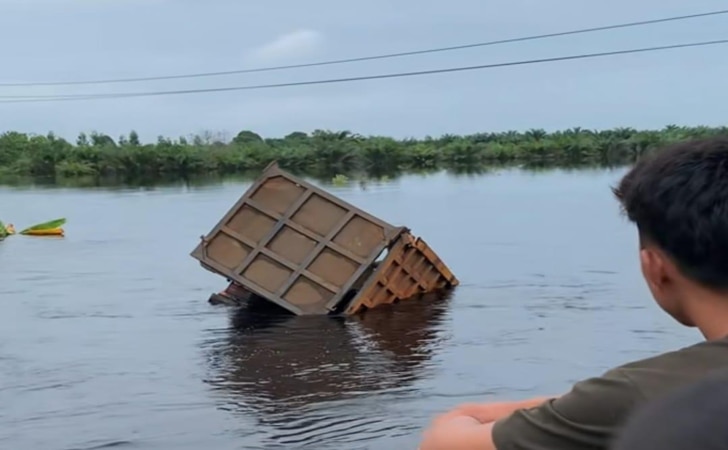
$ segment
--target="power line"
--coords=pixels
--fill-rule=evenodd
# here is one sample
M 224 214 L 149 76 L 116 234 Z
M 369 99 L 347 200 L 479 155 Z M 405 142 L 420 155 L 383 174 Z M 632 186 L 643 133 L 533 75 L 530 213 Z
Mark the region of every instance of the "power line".
M 719 15 L 728 14 L 728 10 L 719 10 L 710 12 L 639 21 L 559 32 L 460 45 L 385 54 L 349 58 L 297 64 L 223 71 L 186 74 L 178 75 L 169 75 L 127 78 L 105 79 L 73 81 L 24 82 L 12 83 L 0 83 L 0 87 L 18 87 L 101 84 L 138 82 L 207 77 L 285 70 L 301 68 L 332 65 L 384 59 L 451 51 L 519 42 L 616 29 L 641 26 L 676 21 Z
M 266 84 L 197 89 L 138 92 L 110 94 L 89 94 L 49 96 L 7 96 L 3 98 L 15 98 L 11 100 L 4 100 L 0 103 L 21 103 L 44 102 L 88 100 L 177 95 L 267 89 L 343 83 L 361 81 L 409 77 L 478 70 L 545 63 L 641 53 L 684 48 L 699 47 L 723 44 L 728 44 L 728 39 L 632 49 L 595 53 L 571 55 L 547 58 L 524 60 L 501 63 L 467 66 L 408 72 L 403 72 L 352 77 L 271 84 Z

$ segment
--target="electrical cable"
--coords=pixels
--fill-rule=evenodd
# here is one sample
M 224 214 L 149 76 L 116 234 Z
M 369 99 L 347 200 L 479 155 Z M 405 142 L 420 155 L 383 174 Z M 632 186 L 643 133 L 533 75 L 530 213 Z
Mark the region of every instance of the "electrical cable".
M 159 96 L 238 91 L 254 90 L 342 83 L 429 75 L 488 69 L 584 59 L 659 51 L 686 48 L 728 44 L 728 39 L 708 41 L 612 51 L 516 61 L 501 63 L 466 66 L 407 72 L 402 72 L 362 76 L 271 84 L 266 84 L 197 89 L 137 92 L 109 94 L 88 94 L 48 96 L 10 96 L 0 97 L 11 100 L 0 100 L 0 103 L 23 103 L 69 101 Z
M 177 75 L 166 75 L 142 77 L 69 81 L 21 82 L 0 82 L 0 87 L 24 87 L 103 84 L 139 82 L 208 77 L 295 69 L 385 59 L 451 51 L 535 40 L 609 30 L 685 20 L 718 15 L 728 14 L 728 10 L 719 10 L 709 12 L 640 21 L 543 34 L 452 46 L 392 53 L 306 63 L 223 71 L 185 74 Z

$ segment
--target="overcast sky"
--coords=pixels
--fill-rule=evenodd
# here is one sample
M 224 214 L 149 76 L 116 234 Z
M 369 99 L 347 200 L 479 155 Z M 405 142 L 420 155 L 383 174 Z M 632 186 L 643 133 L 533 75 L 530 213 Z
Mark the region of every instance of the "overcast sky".
M 256 0 L 0 0 L 0 82 L 60 81 L 166 75 L 238 69 L 352 57 L 453 45 L 716 10 L 728 7 L 727 1 L 643 0 L 447 0 Z M 208 130 L 233 134 L 248 128 L 270 137 L 317 129 L 346 129 L 365 134 L 380 134 L 401 137 L 536 128 L 551 130 L 571 127 L 606 128 L 621 126 L 652 128 L 667 125 L 728 124 L 728 45 L 419 77 L 268 90 L 54 103 L 0 104 L 0 129 L 44 133 L 50 130 L 72 138 L 79 132 L 97 130 L 115 136 L 135 128 L 145 140 L 161 135 L 178 136 Z M 207 78 L 108 85 L 37 87 L 0 87 L 0 96 L 190 89 L 310 80 L 482 64 L 728 38 L 728 17 L 724 16 L 412 57 L 284 71 Z

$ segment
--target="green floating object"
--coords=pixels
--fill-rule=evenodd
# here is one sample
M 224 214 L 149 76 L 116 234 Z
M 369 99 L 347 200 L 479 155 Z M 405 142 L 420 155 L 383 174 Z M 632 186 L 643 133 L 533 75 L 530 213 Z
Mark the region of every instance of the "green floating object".
M 12 229 L 12 225 L 10 229 L 1 221 L 0 222 L 0 240 L 2 240 L 6 237 L 10 235 L 14 234 L 14 229 Z
M 31 232 L 37 231 L 48 230 L 59 228 L 66 223 L 66 218 L 57 219 L 39 224 L 29 227 L 19 232 L 19 234 L 27 234 Z
M 338 174 L 332 178 L 332 182 L 333 184 L 338 186 L 342 186 L 348 183 L 349 179 L 346 175 L 340 174 Z

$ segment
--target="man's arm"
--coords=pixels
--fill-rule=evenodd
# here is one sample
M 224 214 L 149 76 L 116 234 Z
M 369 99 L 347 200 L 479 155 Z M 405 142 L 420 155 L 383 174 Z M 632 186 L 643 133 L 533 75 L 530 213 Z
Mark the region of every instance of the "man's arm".
M 480 403 L 462 404 L 441 417 L 448 417 L 467 416 L 472 417 L 484 424 L 493 422 L 506 417 L 518 410 L 533 408 L 539 406 L 547 401 L 557 397 L 558 396 L 540 397 L 525 400 L 508 402 Z
M 506 403 L 492 409 L 488 414 L 498 415 L 509 410 L 512 412 L 489 423 L 482 423 L 480 419 L 487 418 L 484 414 L 479 418 L 452 412 L 438 418 L 425 433 L 420 450 L 534 450 L 553 449 L 568 450 L 574 448 L 606 448 L 613 434 L 636 405 L 644 400 L 631 381 L 619 370 L 613 370 L 602 376 L 577 383 L 569 393 L 551 400 L 535 399 L 526 402 Z
M 555 449 L 563 450 L 589 448 L 607 448 L 614 434 L 637 405 L 641 404 L 645 398 L 623 369 L 614 369 L 601 376 L 578 382 L 570 392 L 556 399 L 550 400 L 534 408 L 517 410 L 512 414 L 495 422 L 492 427 L 491 437 L 496 450 L 532 450 Z

